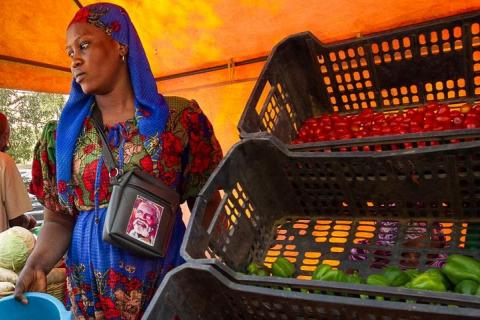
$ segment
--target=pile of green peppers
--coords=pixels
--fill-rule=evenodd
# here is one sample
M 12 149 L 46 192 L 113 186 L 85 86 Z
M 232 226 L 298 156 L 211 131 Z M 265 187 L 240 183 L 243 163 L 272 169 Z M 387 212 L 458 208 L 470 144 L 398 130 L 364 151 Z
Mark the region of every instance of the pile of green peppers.
M 453 254 L 448 257 L 445 264 L 442 268 L 434 268 L 421 272 L 416 269 L 401 270 L 399 267 L 391 266 L 383 269 L 381 273 L 369 275 L 365 280 L 360 277 L 358 273 L 348 274 L 327 264 L 321 264 L 317 266 L 312 275 L 312 280 L 331 281 L 349 283 L 365 283 L 371 285 L 397 287 L 402 287 L 419 290 L 426 290 L 442 292 L 452 291 L 457 293 L 480 296 L 480 260 L 470 257 L 457 254 Z M 290 278 L 295 276 L 295 266 L 287 258 L 279 257 L 272 265 L 270 270 L 260 264 L 253 262 L 247 267 L 247 273 L 251 275 L 264 276 L 274 276 L 286 278 Z M 301 290 L 305 293 L 309 290 Z

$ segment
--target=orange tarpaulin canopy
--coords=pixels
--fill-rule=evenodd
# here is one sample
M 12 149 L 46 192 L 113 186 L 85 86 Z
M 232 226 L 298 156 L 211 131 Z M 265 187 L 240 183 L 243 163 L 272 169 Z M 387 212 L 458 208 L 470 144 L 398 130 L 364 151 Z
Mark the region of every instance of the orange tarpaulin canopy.
M 267 0 L 262 1 L 248 0 L 229 1 L 225 0 L 118 0 L 113 2 L 125 7 L 136 26 L 150 61 L 160 91 L 165 94 L 178 95 L 196 99 L 212 121 L 220 141 L 226 151 L 238 138 L 236 125 L 257 77 L 268 54 L 274 45 L 290 34 L 309 30 L 322 41 L 327 43 L 420 22 L 480 9 L 480 0 L 453 0 L 447 1 L 421 0 L 333 0 L 311 1 Z M 55 0 L 33 1 L 1 0 L 0 5 L 0 87 L 47 92 L 68 93 L 71 79 L 68 69 L 69 62 L 65 50 L 65 28 L 71 18 L 80 6 L 95 2 L 86 0 Z

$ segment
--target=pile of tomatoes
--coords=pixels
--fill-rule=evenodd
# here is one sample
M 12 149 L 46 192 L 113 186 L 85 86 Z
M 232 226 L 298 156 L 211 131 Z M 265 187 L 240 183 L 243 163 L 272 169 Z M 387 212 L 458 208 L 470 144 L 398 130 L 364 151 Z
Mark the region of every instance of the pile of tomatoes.
M 373 109 L 366 109 L 358 114 L 342 115 L 336 113 L 323 115 L 319 117 L 307 119 L 303 124 L 299 131 L 297 138 L 292 141 L 293 144 L 297 144 L 310 142 L 329 141 L 377 136 L 388 135 L 398 135 L 402 134 L 473 128 L 480 128 L 480 104 L 476 105 L 465 104 L 459 107 L 451 107 L 448 105 L 434 102 L 427 105 L 394 113 L 378 112 L 374 112 Z

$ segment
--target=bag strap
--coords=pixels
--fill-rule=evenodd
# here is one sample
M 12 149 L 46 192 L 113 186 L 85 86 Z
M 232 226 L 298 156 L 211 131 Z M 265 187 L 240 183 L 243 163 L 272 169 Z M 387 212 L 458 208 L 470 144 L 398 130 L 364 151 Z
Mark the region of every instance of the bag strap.
M 115 161 L 107 139 L 105 135 L 103 122 L 101 113 L 98 107 L 95 105 L 92 112 L 92 119 L 95 127 L 102 141 L 102 154 L 109 171 L 110 182 L 116 184 L 118 181 L 117 177 L 121 175 L 120 171 L 117 166 Z

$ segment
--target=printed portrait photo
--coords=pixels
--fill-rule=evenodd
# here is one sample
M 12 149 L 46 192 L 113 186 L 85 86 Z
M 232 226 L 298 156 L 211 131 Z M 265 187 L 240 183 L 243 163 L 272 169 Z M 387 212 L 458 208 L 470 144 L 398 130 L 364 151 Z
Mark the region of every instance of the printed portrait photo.
M 137 196 L 132 212 L 130 216 L 126 231 L 128 235 L 151 246 L 153 246 L 155 242 L 163 209 L 163 207 L 151 201 L 140 196 Z

